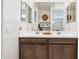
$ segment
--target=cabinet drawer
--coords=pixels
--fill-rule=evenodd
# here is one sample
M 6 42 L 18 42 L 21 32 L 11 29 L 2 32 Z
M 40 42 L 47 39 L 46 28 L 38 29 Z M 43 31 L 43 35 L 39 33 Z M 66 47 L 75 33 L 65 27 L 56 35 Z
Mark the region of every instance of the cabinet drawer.
M 49 39 L 49 43 L 53 43 L 57 44 L 58 43 L 62 43 L 62 39 L 57 39 L 59 38 L 55 39 L 57 38 L 53 39 Z
M 76 44 L 78 42 L 76 41 L 77 39 L 70 38 L 68 39 L 62 39 L 62 42 L 65 44 Z
M 77 43 L 77 39 L 71 38 L 65 38 L 67 39 L 63 38 L 56 38 L 58 39 L 54 38 L 56 39 L 49 39 L 49 43 L 52 44 L 76 44 Z
M 24 44 L 25 43 L 29 43 L 27 44 L 32 43 L 30 44 L 35 43 L 47 43 L 47 40 L 45 39 L 20 39 L 20 42 Z

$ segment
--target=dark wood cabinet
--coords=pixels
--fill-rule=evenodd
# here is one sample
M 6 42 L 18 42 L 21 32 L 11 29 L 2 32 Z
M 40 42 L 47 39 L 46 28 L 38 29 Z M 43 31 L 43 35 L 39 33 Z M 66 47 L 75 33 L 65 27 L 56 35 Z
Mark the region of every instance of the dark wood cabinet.
M 39 39 L 37 38 L 33 39 L 35 38 L 19 38 L 19 59 L 77 59 L 77 39 L 75 38 L 43 38 L 45 39 L 41 38 Z
M 77 59 L 76 56 L 77 58 L 76 54 L 77 55 L 76 49 L 76 45 L 63 45 L 63 59 Z
M 62 59 L 62 53 L 63 55 L 62 50 L 62 45 L 49 45 L 49 59 Z
M 63 40 L 65 39 L 62 40 L 63 44 L 63 59 L 77 59 L 77 39 L 67 39 Z
M 22 59 L 33 59 L 33 45 L 32 44 L 28 45 L 27 44 L 23 44 L 22 46 L 21 44 L 21 56 L 20 54 L 21 58 Z
M 47 59 L 46 55 L 47 57 L 47 46 L 45 45 L 34 45 L 34 59 Z

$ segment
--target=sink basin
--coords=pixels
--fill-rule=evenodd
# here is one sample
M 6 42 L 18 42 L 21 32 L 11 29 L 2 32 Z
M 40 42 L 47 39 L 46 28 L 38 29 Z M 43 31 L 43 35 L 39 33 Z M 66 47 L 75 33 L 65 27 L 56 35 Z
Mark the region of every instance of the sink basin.
M 41 34 L 47 35 L 50 35 L 54 33 L 51 32 L 45 32 Z

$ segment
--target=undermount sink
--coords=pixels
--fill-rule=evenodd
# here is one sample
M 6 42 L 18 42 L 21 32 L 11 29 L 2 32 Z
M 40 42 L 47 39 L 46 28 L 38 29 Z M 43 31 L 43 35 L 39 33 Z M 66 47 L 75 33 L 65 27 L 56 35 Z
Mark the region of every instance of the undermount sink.
M 52 35 L 54 33 L 50 32 L 45 32 L 41 34 L 48 35 Z

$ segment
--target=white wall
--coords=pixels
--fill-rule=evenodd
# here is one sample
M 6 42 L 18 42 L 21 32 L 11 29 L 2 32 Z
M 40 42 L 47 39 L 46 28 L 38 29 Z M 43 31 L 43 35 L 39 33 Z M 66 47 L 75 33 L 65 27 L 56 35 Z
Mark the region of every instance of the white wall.
M 31 8 L 35 7 L 33 5 L 33 0 L 22 0 L 25 1 Z
M 67 8 L 67 7 L 71 2 L 75 2 L 77 0 L 65 0 L 65 8 Z
M 77 22 L 72 22 L 68 24 L 67 25 L 68 30 L 67 28 L 67 30 L 71 32 L 78 32 L 77 24 L 78 26 Z
M 23 29 L 20 31 L 31 31 L 31 24 L 30 24 L 26 21 L 28 21 L 28 17 L 27 19 L 28 15 L 26 18 L 27 18 L 25 22 L 20 22 L 20 27 Z M 34 14 L 34 5 L 33 0 L 22 0 L 27 3 L 27 4 L 32 10 L 32 23 L 34 18 L 34 16 L 33 18 Z M 27 10 L 27 12 L 28 12 L 28 11 Z
M 2 25 L 3 29 L 3 33 L 2 46 L 2 58 L 0 59 L 19 59 L 19 47 L 18 34 L 19 28 L 20 14 L 20 5 L 21 1 L 20 3 L 21 0 L 3 0 L 3 17 L 2 22 L 3 20 L 3 27 Z
M 69 31 L 73 32 L 71 31 L 78 32 L 77 27 L 78 29 L 78 22 L 77 24 L 78 19 L 77 18 L 75 22 L 67 23 L 67 19 L 66 21 L 67 17 L 66 19 L 67 15 L 66 17 L 67 11 L 66 13 L 68 5 L 72 2 L 75 2 L 75 0 L 65 0 L 65 16 L 64 23 L 65 21 L 64 26 L 65 31 Z M 75 15 L 75 14 L 74 13 L 74 15 Z

